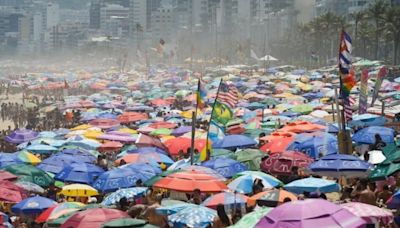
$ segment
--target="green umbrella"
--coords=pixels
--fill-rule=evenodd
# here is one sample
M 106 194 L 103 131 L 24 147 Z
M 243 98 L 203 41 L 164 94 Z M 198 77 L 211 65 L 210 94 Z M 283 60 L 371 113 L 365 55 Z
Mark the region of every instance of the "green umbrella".
M 190 94 L 191 94 L 191 91 L 187 90 L 180 90 L 176 92 L 175 95 L 176 96 L 185 97 Z
M 158 175 L 154 176 L 145 182 L 144 181 L 144 185 L 149 187 L 153 186 L 153 184 L 165 177 L 169 175 L 170 174 L 175 173 L 181 171 L 179 170 L 168 170 Z
M 236 157 L 234 153 L 232 151 L 225 149 L 212 149 L 211 152 L 211 158 L 224 157 L 230 158 L 234 159 Z
M 370 179 L 374 181 L 379 180 L 383 180 L 387 177 L 399 171 L 400 171 L 400 150 L 396 150 L 393 146 L 388 146 L 383 149 L 386 159 L 381 163 L 377 165 L 376 166 L 372 171 L 369 176 L 369 180 Z
M 291 109 L 292 113 L 293 112 L 304 114 L 308 114 L 312 112 L 313 111 L 313 107 L 311 105 L 307 104 L 299 104 L 301 105 L 297 105 L 292 108 Z
M 77 212 L 75 210 L 74 212 L 66 214 L 63 215 L 58 218 L 47 222 L 48 227 L 59 227 L 63 224 L 72 216 Z
M 250 213 L 243 216 L 237 223 L 230 227 L 235 228 L 250 227 L 254 227 L 259 221 L 259 220 L 272 210 L 274 208 L 264 207 Z
M 235 153 L 236 159 L 238 161 L 246 165 L 251 170 L 256 171 L 260 169 L 261 158 L 265 156 L 266 156 L 266 154 L 256 149 L 243 149 L 245 150 L 240 150 Z
M 140 219 L 125 218 L 121 218 L 119 219 L 112 220 L 108 222 L 107 222 L 102 225 L 103 228 L 122 227 L 140 227 L 153 228 L 158 227 L 150 224 L 147 224 L 147 221 Z
M 161 135 L 171 135 L 172 131 L 172 130 L 165 128 L 161 128 L 157 129 L 151 132 L 150 135 L 158 136 Z
M 52 184 L 54 183 L 54 179 L 52 178 L 44 171 L 31 165 L 23 164 L 12 164 L 2 168 L 5 170 L 19 177 L 19 180 L 24 181 L 26 181 L 34 183 L 42 187 L 48 187 Z
M 270 106 L 279 104 L 275 99 L 271 98 L 267 98 L 263 100 L 260 102 L 260 103 Z

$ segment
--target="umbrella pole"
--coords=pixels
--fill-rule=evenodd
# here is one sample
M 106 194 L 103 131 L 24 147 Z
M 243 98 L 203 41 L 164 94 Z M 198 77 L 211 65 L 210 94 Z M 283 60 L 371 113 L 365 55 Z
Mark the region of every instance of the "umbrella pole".
M 192 166 L 194 162 L 194 150 L 195 134 L 195 130 L 197 114 L 197 106 L 195 111 L 192 111 L 192 122 L 191 141 L 190 158 L 190 162 Z
M 338 99 L 338 93 L 337 88 L 338 87 L 334 86 L 334 96 L 336 107 L 337 113 L 336 111 L 337 115 L 337 119 L 336 117 L 337 121 L 339 130 L 339 132 L 342 131 L 340 117 L 340 109 Z M 333 108 L 333 112 L 335 113 L 335 111 Z

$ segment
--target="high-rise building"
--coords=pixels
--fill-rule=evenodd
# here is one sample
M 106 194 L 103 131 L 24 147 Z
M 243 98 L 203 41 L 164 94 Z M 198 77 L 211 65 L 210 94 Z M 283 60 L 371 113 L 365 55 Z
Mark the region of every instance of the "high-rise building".
M 348 13 L 349 1 L 350 0 L 316 0 L 315 3 L 315 16 L 318 16 L 323 14 L 327 12 L 332 12 L 339 15 L 344 15 Z
M 89 22 L 90 28 L 95 29 L 99 29 L 100 27 L 100 9 L 101 7 L 100 0 L 92 0 L 90 4 L 89 15 Z

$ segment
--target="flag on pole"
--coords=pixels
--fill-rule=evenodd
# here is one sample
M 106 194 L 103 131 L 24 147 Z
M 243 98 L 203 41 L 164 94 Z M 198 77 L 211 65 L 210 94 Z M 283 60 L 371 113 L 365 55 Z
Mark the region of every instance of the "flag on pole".
M 226 83 L 222 82 L 221 81 L 221 85 L 219 93 L 217 98 L 215 99 L 219 102 L 227 105 L 231 108 L 234 108 L 235 106 L 238 102 L 238 97 L 239 93 L 236 87 L 233 83 L 229 82 Z
M 344 103 L 344 112 L 345 120 L 347 121 L 351 121 L 352 119 L 352 115 L 353 111 L 352 107 L 354 106 L 356 102 L 355 99 L 349 96 L 350 97 L 348 97 L 343 101 Z
M 340 40 L 339 61 L 340 86 L 341 90 L 341 94 L 344 99 L 348 97 L 352 88 L 353 88 L 356 83 L 354 73 L 350 75 L 351 65 L 351 60 L 352 44 L 351 37 L 344 31 L 341 32 Z
M 365 69 L 362 71 L 360 83 L 360 87 L 359 106 L 359 114 L 365 114 L 367 111 L 368 90 L 368 79 L 369 75 L 368 69 Z
M 229 106 L 227 104 L 219 102 L 217 99 L 214 104 L 214 108 L 212 111 L 211 120 L 215 120 L 215 121 L 224 125 L 229 122 L 232 118 L 233 117 L 233 113 Z
M 195 108 L 199 108 L 202 109 L 206 107 L 207 92 L 205 88 L 204 84 L 201 79 L 199 79 L 198 84 L 198 88 L 196 94 L 196 102 L 197 107 Z
M 375 84 L 374 89 L 372 100 L 371 107 L 373 106 L 375 102 L 378 97 L 378 94 L 382 84 L 383 79 L 388 73 L 388 69 L 385 67 L 383 67 L 379 69 L 379 70 Z

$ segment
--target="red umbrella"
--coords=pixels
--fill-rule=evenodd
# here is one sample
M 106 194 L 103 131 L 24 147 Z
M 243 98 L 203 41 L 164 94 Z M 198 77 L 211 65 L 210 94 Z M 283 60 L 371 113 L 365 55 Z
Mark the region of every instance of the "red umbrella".
M 323 130 L 327 127 L 321 125 L 308 122 L 304 121 L 298 121 L 289 123 L 284 127 L 278 130 L 280 131 L 285 132 L 301 133 L 306 132 L 311 132 L 316 131 Z
M 88 100 L 83 100 L 78 102 L 81 107 L 86 108 L 93 108 L 97 106 L 96 103 L 93 102 Z
M 59 228 L 71 228 L 69 227 L 78 228 L 101 228 L 103 223 L 114 219 L 125 218 L 129 218 L 129 215 L 125 212 L 118 210 L 114 209 L 96 208 L 91 208 L 93 209 L 88 209 L 75 214 L 65 221 L 65 223 Z
M 285 151 L 290 144 L 294 141 L 296 134 L 291 132 L 273 132 L 273 133 L 267 136 L 260 138 L 260 140 L 265 142 L 265 144 L 264 145 L 260 147 L 260 150 L 265 152 L 272 153 L 276 153 Z
M 144 134 L 139 134 L 139 135 L 135 143 L 138 147 L 157 147 L 161 149 L 165 149 L 165 147 L 162 143 L 158 138 L 154 138 Z
M 96 119 L 89 122 L 90 125 L 104 129 L 106 129 L 114 127 L 119 126 L 119 121 L 112 119 Z
M 27 197 L 26 191 L 21 187 L 9 181 L 3 180 L 4 181 L 0 181 L 0 201 L 3 201 L 17 203 Z
M 193 170 L 188 170 L 171 174 L 163 178 L 157 182 L 153 186 L 155 187 L 172 190 L 183 192 L 193 192 L 193 190 L 198 189 L 202 192 L 206 192 L 211 193 L 221 192 L 228 188 L 223 181 L 219 180 L 214 176 L 197 171 Z
M 2 170 L 0 170 L 0 181 L 5 180 L 7 180 L 12 181 L 17 179 L 18 177 L 15 175 L 6 171 Z
M 103 143 L 98 149 L 101 151 L 113 151 L 121 149 L 123 146 L 123 144 L 119 142 L 111 141 L 110 141 Z
M 173 156 L 175 156 L 179 154 L 179 151 L 182 151 L 185 155 L 191 146 L 191 139 L 183 137 L 179 137 L 177 138 L 170 139 L 164 142 L 164 144 L 168 149 L 169 154 Z M 206 140 L 204 139 L 198 139 L 196 140 L 195 141 L 195 149 L 196 149 L 200 152 L 204 148 L 206 144 Z
M 148 119 L 148 115 L 146 113 L 130 112 L 124 112 L 123 114 L 117 117 L 118 118 L 116 119 L 122 123 L 129 123 L 138 121 Z
M 292 167 L 296 167 L 303 168 L 308 167 L 309 164 L 313 162 L 313 159 L 306 155 L 306 154 L 299 152 L 286 151 L 284 152 L 271 154 L 265 161 L 261 163 L 261 168 L 262 170 L 272 174 L 285 175 L 290 175 Z
M 176 128 L 177 126 L 177 124 L 168 122 L 157 122 L 150 124 L 148 127 L 155 129 L 165 128 L 170 129 Z
M 155 106 L 170 106 L 173 102 L 161 99 L 154 99 L 156 100 L 152 100 L 150 103 Z

